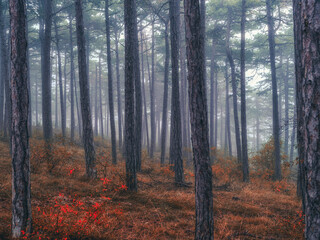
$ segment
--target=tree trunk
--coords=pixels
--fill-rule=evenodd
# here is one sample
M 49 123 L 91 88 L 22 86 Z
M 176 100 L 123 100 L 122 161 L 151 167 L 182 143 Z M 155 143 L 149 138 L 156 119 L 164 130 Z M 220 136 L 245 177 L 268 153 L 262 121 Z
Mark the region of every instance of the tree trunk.
M 165 23 L 165 65 L 164 80 L 164 84 L 163 105 L 162 118 L 161 139 L 161 154 L 160 161 L 161 165 L 164 165 L 165 161 L 166 149 L 166 145 L 167 125 L 167 116 L 168 108 L 167 110 L 168 100 L 168 88 L 169 68 L 169 59 L 170 55 L 168 30 L 168 23 Z
M 113 92 L 113 76 L 112 72 L 111 51 L 110 34 L 109 13 L 109 0 L 105 0 L 105 17 L 106 29 L 107 49 L 107 55 L 108 75 L 108 94 L 110 118 L 111 132 L 112 153 L 112 163 L 115 164 L 117 163 L 116 144 L 116 135 L 115 128 L 114 113 Z
M 94 147 L 92 125 L 91 118 L 90 101 L 88 81 L 87 76 L 85 43 L 84 32 L 84 28 L 82 10 L 82 0 L 75 0 L 76 24 L 77 35 L 78 55 L 79 79 L 80 90 L 81 102 L 81 107 L 83 126 L 83 141 L 85 153 L 86 163 L 86 171 L 87 177 L 92 178 L 92 179 L 97 177 L 97 172 L 95 168 L 95 151 Z
M 210 132 L 209 136 L 210 142 L 209 140 L 210 146 L 211 147 L 215 146 L 214 145 L 214 110 L 215 112 L 214 103 L 214 68 L 215 50 L 215 41 L 213 38 L 212 43 L 212 49 L 211 60 L 210 79 L 210 115 L 209 119 L 210 125 L 209 123 L 210 128 Z
M 297 101 L 298 133 L 298 145 L 301 178 L 301 183 L 305 209 L 305 238 L 312 240 L 320 239 L 320 210 L 319 212 L 320 201 L 319 197 L 320 193 L 320 180 L 319 176 L 320 168 L 320 163 L 319 159 L 320 151 L 320 135 L 319 130 L 320 122 L 319 118 L 320 110 L 320 69 L 320 48 L 319 44 L 320 32 L 320 2 L 312 0 L 309 1 L 293 0 L 295 35 L 295 48 L 296 70 Z
M 151 64 L 151 80 L 149 77 L 150 98 L 150 112 L 151 118 L 150 116 L 151 128 L 151 134 L 150 153 L 150 158 L 154 158 L 153 157 L 155 146 L 156 137 L 155 114 L 154 94 L 155 70 L 155 60 L 154 62 L 155 55 L 154 50 L 155 46 L 154 31 L 154 20 L 153 18 L 152 27 L 152 44 L 151 51 L 152 49 L 152 54 L 151 59 L 152 57 Z
M 98 67 L 96 64 L 95 75 L 95 92 L 94 96 L 95 100 L 94 111 L 94 122 L 95 120 L 94 135 L 97 136 L 98 136 Z
M 104 138 L 103 117 L 102 99 L 102 86 L 101 69 L 101 55 L 100 53 L 99 60 L 99 105 L 100 111 L 99 109 L 100 117 L 100 126 L 102 140 Z
M 74 64 L 73 45 L 73 41 L 72 32 L 73 34 L 72 25 L 72 16 L 70 12 L 69 14 L 69 38 L 70 56 L 70 92 L 71 96 L 70 101 L 71 99 L 70 106 L 71 104 L 70 109 L 71 113 L 70 114 L 71 120 L 70 125 L 71 137 L 71 141 L 74 141 L 75 124 L 74 111 L 74 83 L 75 79 L 74 72 Z M 80 121 L 80 119 L 77 120 Z
M 30 156 L 29 145 L 28 122 L 28 110 L 29 106 L 28 85 L 27 45 L 26 24 L 26 5 L 25 1 L 18 1 L 10 0 L 10 10 L 11 40 L 11 85 L 12 117 L 11 131 L 12 135 L 11 143 L 12 151 L 12 238 L 21 238 L 23 232 L 30 234 L 32 230 L 31 193 L 30 178 Z
M 122 136 L 123 132 L 122 127 L 123 120 L 122 119 L 122 110 L 120 85 L 120 74 L 119 67 L 120 63 L 119 58 L 119 46 L 118 48 L 119 42 L 118 37 L 118 33 L 119 32 L 115 31 L 115 37 L 116 53 L 115 51 L 116 57 L 116 68 L 117 86 L 117 95 L 118 113 L 118 125 L 119 143 L 119 149 L 121 149 L 123 144 L 122 141 Z
M 195 233 L 195 239 L 214 239 L 213 218 L 213 205 L 212 182 L 212 172 L 210 164 L 210 160 L 208 134 L 207 102 L 206 100 L 204 80 L 204 70 L 205 72 L 203 61 L 205 61 L 204 52 L 204 35 L 199 27 L 200 17 L 199 0 L 184 0 L 185 17 L 186 27 L 186 36 L 188 68 L 189 96 L 191 126 L 192 132 L 192 139 L 195 173 L 196 218 Z
M 52 122 L 51 99 L 51 61 L 50 57 L 51 43 L 51 37 L 52 15 L 52 0 L 45 0 L 43 5 L 44 19 L 44 34 L 41 42 L 42 52 L 41 58 L 42 66 L 41 70 L 42 74 L 42 112 L 43 130 L 44 138 L 47 142 L 51 141 L 52 135 Z
M 59 45 L 60 40 L 58 32 L 57 23 L 57 21 L 55 17 L 54 26 L 55 24 L 56 45 L 58 57 L 59 78 L 60 99 L 61 114 L 61 118 L 62 134 L 64 139 L 66 136 L 66 132 L 65 134 L 66 128 L 66 121 L 64 99 L 63 89 L 62 80 L 62 67 L 60 49 L 60 43 Z
M 126 183 L 129 191 L 137 191 L 136 165 L 135 150 L 135 126 L 134 105 L 135 107 L 134 94 L 135 72 L 136 70 L 134 61 L 136 60 L 135 56 L 136 40 L 137 39 L 135 35 L 136 33 L 136 0 L 124 0 L 124 11 L 125 33 L 125 136 L 126 170 Z
M 285 135 L 284 147 L 286 156 L 288 156 L 289 135 L 289 59 L 287 59 L 286 68 L 286 75 L 284 79 L 285 98 Z
M 273 132 L 274 144 L 275 148 L 274 153 L 275 165 L 274 180 L 279 180 L 282 178 L 281 173 L 281 169 L 280 146 L 280 138 L 279 140 L 280 135 L 279 122 L 278 103 L 277 82 L 276 76 L 275 53 L 275 40 L 274 27 L 274 23 L 272 15 L 272 9 L 271 0 L 267 0 L 266 3 L 267 12 L 268 28 L 269 51 L 270 53 L 271 72 L 272 82 L 272 91 L 273 113 Z
M 215 119 L 214 123 L 215 121 L 214 137 L 214 145 L 217 149 L 218 144 L 217 144 L 218 128 L 218 72 L 217 70 L 216 75 L 215 80 L 216 78 L 215 85 L 215 94 L 214 92 L 215 98 Z
M 230 118 L 230 112 L 229 95 L 229 77 L 227 65 L 227 59 L 226 61 L 226 67 L 225 71 L 226 71 L 225 75 L 226 83 L 226 107 L 225 105 L 226 113 L 226 127 L 225 125 L 226 134 L 225 138 L 226 140 L 225 149 L 228 149 L 229 156 L 232 156 L 232 150 L 231 135 Z
M 249 166 L 248 159 L 247 138 L 247 130 L 246 109 L 246 81 L 245 70 L 246 72 L 245 63 L 245 43 L 246 45 L 245 39 L 245 35 L 246 13 L 246 0 L 242 0 L 241 26 L 241 50 L 240 57 L 241 79 L 241 120 L 242 150 L 241 152 L 242 156 L 242 163 L 243 181 L 245 182 L 249 182 Z
M 237 87 L 236 78 L 236 77 L 234 60 L 232 54 L 230 47 L 230 33 L 231 19 L 231 15 L 232 13 L 230 8 L 228 8 L 228 16 L 227 33 L 226 48 L 227 54 L 227 58 L 228 58 L 231 70 L 232 85 L 233 103 L 234 120 L 235 124 L 236 145 L 237 151 L 237 159 L 239 164 L 241 164 L 241 148 L 240 131 L 238 113 Z
M 179 43 L 180 13 L 180 0 L 170 0 L 169 3 L 170 26 L 171 52 L 172 76 L 172 86 L 171 109 L 171 119 L 170 142 L 170 161 L 174 163 L 175 178 L 175 182 L 178 184 L 183 183 L 184 179 L 183 168 L 183 164 L 181 148 L 182 139 L 181 138 L 181 117 L 180 104 L 179 81 Z

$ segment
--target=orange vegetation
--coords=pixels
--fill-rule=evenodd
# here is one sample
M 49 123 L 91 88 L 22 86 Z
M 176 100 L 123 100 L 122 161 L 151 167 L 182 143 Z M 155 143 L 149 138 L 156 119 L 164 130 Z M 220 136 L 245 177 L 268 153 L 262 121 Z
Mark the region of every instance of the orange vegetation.
M 138 175 L 138 185 L 139 189 L 137 193 L 128 192 L 125 183 L 124 163 L 119 153 L 120 163 L 116 166 L 112 166 L 109 152 L 110 146 L 97 148 L 97 166 L 99 174 L 98 180 L 88 181 L 84 176 L 84 154 L 80 146 L 72 145 L 63 146 L 61 142 L 56 142 L 52 148 L 53 154 L 49 163 L 46 159 L 46 155 L 41 140 L 31 140 L 32 182 L 33 235 L 24 238 L 37 239 L 182 239 L 194 239 L 194 190 L 193 183 L 194 175 L 190 169 L 186 169 L 185 178 L 190 184 L 183 187 L 177 187 L 173 182 L 173 174 L 169 166 L 159 167 L 158 161 L 147 159 L 147 153 L 143 153 L 143 170 Z M 252 174 L 251 183 L 247 184 L 242 183 L 239 168 L 233 161 L 218 157 L 213 167 L 215 239 L 303 239 L 303 218 L 300 208 L 300 204 L 295 195 L 295 186 L 285 180 L 278 182 L 272 182 L 257 176 L 260 174 Z M 11 168 L 8 145 L 0 141 L 0 239 L 10 239 L 11 207 Z

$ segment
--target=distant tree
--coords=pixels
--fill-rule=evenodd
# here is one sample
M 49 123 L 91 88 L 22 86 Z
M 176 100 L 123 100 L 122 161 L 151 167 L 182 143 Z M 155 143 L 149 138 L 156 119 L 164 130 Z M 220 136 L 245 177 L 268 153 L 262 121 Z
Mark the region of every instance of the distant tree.
M 97 178 L 97 172 L 95 168 L 95 152 L 93 138 L 92 122 L 91 118 L 90 101 L 87 70 L 86 59 L 85 41 L 84 32 L 84 28 L 82 10 L 82 0 L 75 0 L 76 24 L 77 36 L 78 56 L 79 78 L 80 93 L 81 103 L 81 109 L 83 125 L 83 141 L 85 153 L 86 163 L 86 171 L 87 177 L 92 178 Z
M 319 159 L 320 153 L 320 134 L 319 130 L 320 122 L 319 116 L 320 112 L 320 48 L 319 42 L 320 36 L 320 1 L 308 1 L 294 0 L 293 2 L 295 29 L 295 51 L 296 69 L 297 103 L 298 133 L 298 145 L 300 168 L 303 169 L 300 173 L 302 178 L 301 186 L 303 191 L 305 215 L 305 238 L 309 240 L 315 240 L 320 239 L 320 213 L 319 209 L 320 203 L 320 163 Z
M 172 78 L 171 118 L 170 141 L 170 162 L 174 164 L 175 180 L 176 183 L 181 183 L 184 181 L 183 166 L 182 153 L 181 148 L 182 144 L 181 133 L 181 114 L 180 105 L 179 82 L 179 54 L 180 22 L 180 0 L 169 0 L 170 29 L 171 49 Z
M 199 27 L 201 16 L 199 2 L 198 0 L 184 0 L 184 7 L 186 30 L 187 59 L 189 91 L 189 101 L 193 154 L 195 170 L 195 186 L 196 216 L 195 239 L 214 239 L 213 205 L 212 182 L 212 171 L 210 163 L 208 132 L 207 104 L 205 92 L 204 73 L 205 72 L 203 61 L 205 61 L 204 48 L 204 35 Z
M 106 30 L 107 50 L 107 56 L 108 76 L 108 87 L 109 107 L 110 119 L 111 133 L 112 153 L 112 163 L 115 164 L 117 163 L 116 142 L 115 122 L 114 119 L 114 112 L 113 91 L 113 75 L 112 71 L 111 52 L 110 28 L 109 11 L 109 0 L 105 0 L 105 16 Z
M 10 0 L 10 15 L 11 37 L 11 86 L 12 118 L 11 130 L 12 136 L 11 146 L 12 148 L 12 238 L 21 238 L 23 232 L 31 233 L 32 229 L 31 194 L 30 177 L 30 161 L 28 123 L 28 112 L 29 104 L 27 71 L 28 72 L 27 58 L 26 11 L 26 2 L 23 0 L 18 1 Z
M 275 153 L 274 151 L 275 159 L 275 169 L 274 180 L 281 180 L 281 169 L 280 146 L 280 130 L 279 121 L 278 104 L 277 81 L 276 75 L 275 54 L 275 41 L 274 26 L 274 22 L 272 14 L 272 0 L 267 0 L 266 3 L 267 13 L 268 31 L 269 49 L 271 69 L 272 86 L 273 120 L 273 135 L 275 147 Z
M 124 11 L 125 33 L 125 143 L 126 165 L 126 183 L 129 190 L 133 191 L 137 191 L 136 165 L 135 150 L 135 121 L 134 108 L 135 104 L 134 97 L 135 72 L 136 70 L 134 61 L 136 60 L 135 53 L 136 41 L 137 39 L 135 35 L 137 26 L 136 11 L 136 0 L 124 0 Z

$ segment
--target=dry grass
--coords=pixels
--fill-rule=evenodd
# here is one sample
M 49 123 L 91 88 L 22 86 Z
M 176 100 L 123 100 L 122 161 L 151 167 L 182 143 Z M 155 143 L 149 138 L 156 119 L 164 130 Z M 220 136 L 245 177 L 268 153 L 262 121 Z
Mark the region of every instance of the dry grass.
M 143 170 L 138 175 L 138 193 L 131 193 L 126 191 L 124 165 L 123 160 L 116 166 L 111 166 L 109 148 L 101 148 L 97 150 L 99 177 L 96 181 L 88 181 L 84 176 L 84 155 L 82 149 L 76 146 L 69 145 L 65 147 L 59 143 L 54 145 L 54 166 L 46 161 L 44 157 L 42 142 L 38 140 L 32 140 L 32 201 L 34 228 L 34 235 L 28 237 L 32 239 L 74 239 L 194 239 L 194 198 L 193 175 L 191 171 L 186 171 L 186 181 L 191 182 L 191 187 L 176 187 L 173 182 L 173 174 L 168 166 L 160 169 L 158 164 L 150 160 L 143 154 Z M 284 181 L 276 183 L 272 183 L 257 179 L 253 179 L 251 184 L 243 184 L 237 178 L 235 172 L 222 165 L 213 166 L 215 188 L 214 197 L 215 239 L 303 239 L 303 225 L 299 202 L 295 196 L 295 186 Z M 11 205 L 11 164 L 7 145 L 0 141 L 0 239 L 10 239 Z

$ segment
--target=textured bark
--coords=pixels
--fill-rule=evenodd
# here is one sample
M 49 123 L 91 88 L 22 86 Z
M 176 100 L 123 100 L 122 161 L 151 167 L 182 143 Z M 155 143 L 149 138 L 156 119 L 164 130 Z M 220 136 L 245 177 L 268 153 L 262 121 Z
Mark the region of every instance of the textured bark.
M 200 20 L 199 0 L 184 0 L 184 5 L 186 28 L 187 60 L 188 72 L 190 115 L 192 135 L 193 154 L 195 170 L 195 186 L 196 216 L 195 239 L 213 239 L 214 237 L 213 224 L 213 205 L 212 182 L 212 172 L 210 164 L 208 133 L 207 103 L 205 94 L 204 75 L 204 36 L 199 28 Z
M 112 153 L 112 163 L 115 164 L 117 163 L 116 144 L 116 136 L 115 127 L 114 112 L 113 91 L 113 75 L 112 71 L 111 52 L 110 33 L 109 12 L 109 0 L 105 0 L 105 17 L 106 29 L 107 49 L 107 56 L 108 76 L 108 93 L 109 107 L 110 117 L 111 133 Z
M 136 4 L 135 0 L 124 0 L 124 12 L 125 34 L 125 142 L 126 164 L 126 183 L 129 191 L 137 191 L 136 165 L 135 150 L 135 133 L 134 102 L 134 94 L 135 72 L 135 63 L 134 65 L 135 57 L 135 51 L 136 43 L 135 45 L 136 23 Z
M 168 23 L 166 23 L 165 26 L 165 65 L 164 80 L 164 84 L 163 105 L 162 118 L 161 139 L 161 151 L 160 162 L 162 166 L 165 162 L 166 145 L 167 125 L 167 116 L 168 108 L 167 110 L 168 102 L 168 88 L 169 68 L 169 61 L 170 55 L 168 30 Z
M 78 55 L 79 79 L 80 92 L 81 104 L 81 108 L 83 127 L 83 141 L 85 153 L 86 163 L 86 173 L 88 178 L 97 178 L 97 172 L 95 168 L 95 151 L 94 147 L 91 115 L 89 89 L 87 76 L 86 59 L 85 41 L 84 34 L 83 16 L 82 13 L 82 0 L 75 0 L 76 22 L 77 37 Z
M 215 50 L 216 46 L 214 38 L 212 41 L 212 45 L 211 50 L 212 48 L 211 60 L 210 79 L 210 115 L 209 119 L 210 125 L 210 132 L 209 136 L 210 142 L 209 140 L 210 146 L 211 147 L 215 146 L 214 145 L 214 114 L 215 110 L 214 99 L 214 70 Z
M 169 3 L 170 27 L 171 53 L 172 75 L 172 86 L 171 109 L 171 126 L 170 133 L 170 162 L 174 163 L 175 178 L 175 182 L 178 184 L 184 182 L 183 165 L 181 146 L 182 144 L 181 133 L 181 117 L 180 104 L 179 81 L 179 40 L 180 36 L 179 32 L 180 24 L 180 0 L 170 0 Z
M 119 46 L 118 33 L 119 32 L 115 31 L 115 37 L 116 53 L 115 51 L 116 57 L 116 68 L 117 86 L 117 96 L 118 114 L 118 125 L 119 143 L 119 147 L 121 150 L 122 146 L 122 131 L 123 133 L 122 126 L 122 121 L 123 123 L 122 116 L 122 107 L 121 100 L 120 81 L 120 72 L 119 67 L 120 63 L 119 58 Z
M 289 162 L 292 166 L 294 164 L 293 161 L 294 150 L 295 146 L 296 136 L 296 129 L 297 121 L 296 110 L 294 110 L 293 122 L 293 126 L 291 136 L 291 144 L 290 151 Z
M 289 59 L 287 59 L 286 68 L 286 75 L 284 79 L 285 100 L 285 122 L 284 120 L 285 133 L 284 148 L 286 156 L 288 156 L 289 136 L 289 75 Z
M 7 111 L 5 102 L 7 102 L 8 102 L 8 97 L 10 97 L 7 93 L 7 89 L 9 86 L 8 62 L 7 47 L 5 34 L 6 28 L 5 29 L 4 15 L 4 4 L 1 0 L 0 3 L 0 53 L 1 51 L 0 58 L 1 85 L 0 100 L 1 100 L 0 113 L 0 117 L 1 131 L 7 129 L 8 127 L 7 123 L 4 121 L 4 112 L 8 112 Z M 6 89 L 5 101 L 4 103 L 4 91 L 5 87 Z
M 27 54 L 26 15 L 26 2 L 22 0 L 18 1 L 10 0 L 10 14 L 11 36 L 11 85 L 12 117 L 11 131 L 12 135 L 11 143 L 12 151 L 12 238 L 18 238 L 22 237 L 22 232 L 31 233 L 32 229 L 31 195 L 30 176 L 30 157 L 29 146 L 28 123 L 28 112 L 29 104 L 27 71 Z
M 241 152 L 242 156 L 242 163 L 243 181 L 245 182 L 249 182 L 249 168 L 248 158 L 247 135 L 247 131 L 246 108 L 246 78 L 245 73 L 246 69 L 245 64 L 245 46 L 246 48 L 245 35 L 246 13 L 246 0 L 242 0 L 241 26 L 241 50 L 240 57 L 241 79 L 241 138 L 242 148 Z
M 226 50 L 227 54 L 227 58 L 228 58 L 231 70 L 232 85 L 233 105 L 234 118 L 235 128 L 236 143 L 237 153 L 237 157 L 238 163 L 241 163 L 241 150 L 240 129 L 239 122 L 238 111 L 237 88 L 236 77 L 234 60 L 232 54 L 230 47 L 230 37 L 231 19 L 231 15 L 232 13 L 230 8 L 228 8 L 228 16 L 227 31 Z
M 57 21 L 56 17 L 54 20 L 55 33 L 56 43 L 57 52 L 58 56 L 58 62 L 59 80 L 60 99 L 61 121 L 62 133 L 64 139 L 66 135 L 66 120 L 64 100 L 63 88 L 62 81 L 62 67 L 60 49 L 60 40 L 58 32 Z
M 46 0 L 43 2 L 44 22 L 44 33 L 43 38 L 41 42 L 42 52 L 41 59 L 42 65 L 41 69 L 42 77 L 42 119 L 44 139 L 47 141 L 50 141 L 52 137 L 52 122 L 51 99 L 51 61 L 50 57 L 51 43 L 51 38 L 52 16 L 52 0 Z
M 75 99 L 75 103 L 77 112 L 78 126 L 78 130 L 80 140 L 82 136 L 82 119 L 81 114 L 79 108 L 79 104 L 80 106 L 78 99 L 78 95 L 77 84 L 76 77 L 74 80 L 74 85 Z M 75 72 L 74 75 L 75 77 Z
M 75 78 L 74 73 L 74 64 L 73 45 L 73 39 L 72 34 L 73 36 L 72 23 L 72 16 L 70 12 L 69 15 L 69 38 L 70 56 L 70 96 L 71 94 L 70 101 L 71 99 L 70 106 L 70 111 L 71 111 L 70 115 L 71 119 L 70 123 L 71 139 L 73 142 L 74 138 L 75 127 L 74 108 L 74 82 Z M 80 119 L 77 120 L 80 121 Z
M 312 240 L 320 239 L 320 163 L 319 159 L 320 155 L 320 132 L 319 134 L 320 121 L 319 117 L 320 111 L 320 47 L 319 43 L 320 35 L 320 2 L 315 0 L 308 0 L 304 1 L 296 0 L 294 2 L 295 36 L 296 40 L 295 44 L 296 64 L 297 107 L 298 125 L 298 146 L 303 145 L 298 147 L 301 172 L 303 177 L 301 185 L 304 193 L 305 207 L 305 238 Z
M 281 169 L 280 146 L 280 134 L 279 121 L 278 104 L 277 81 L 276 75 L 275 54 L 275 40 L 274 27 L 274 23 L 272 15 L 272 9 L 271 0 L 267 0 L 266 3 L 267 12 L 268 28 L 268 38 L 269 44 L 270 60 L 271 66 L 272 88 L 272 92 L 273 114 L 273 134 L 275 149 L 274 153 L 275 165 L 274 180 L 279 180 L 282 178 L 281 173 Z

